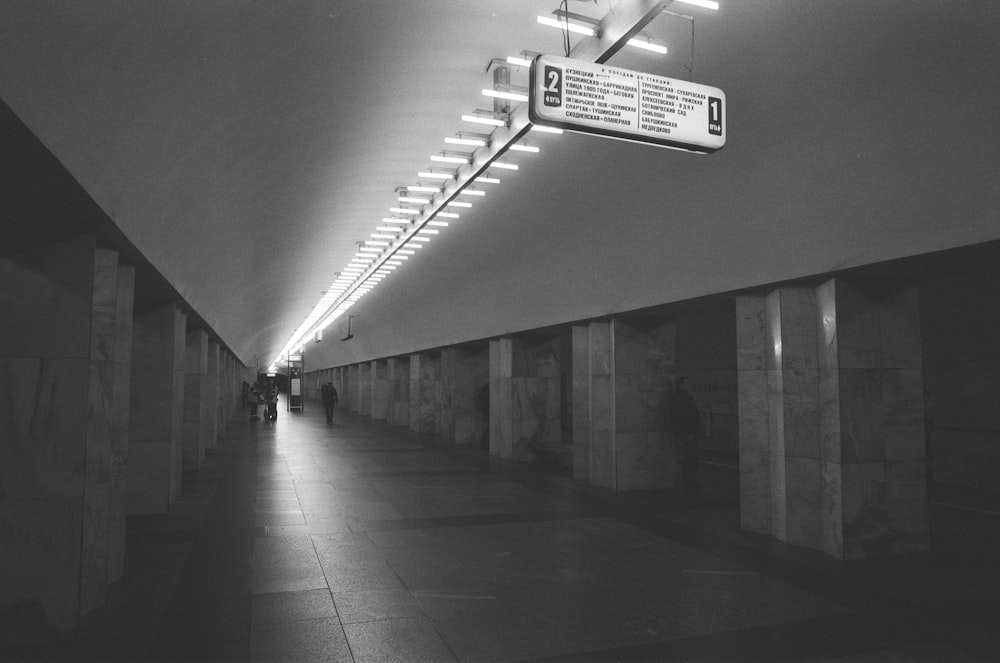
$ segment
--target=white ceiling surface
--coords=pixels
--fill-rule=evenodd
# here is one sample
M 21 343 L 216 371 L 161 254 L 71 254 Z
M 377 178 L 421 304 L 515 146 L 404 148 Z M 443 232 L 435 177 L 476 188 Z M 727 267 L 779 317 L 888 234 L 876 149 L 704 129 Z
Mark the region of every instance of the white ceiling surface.
M 542 153 L 511 158 L 521 166 L 483 200 L 353 308 L 355 340 L 340 344 L 341 321 L 306 352 L 312 368 L 424 349 L 1000 237 L 998 150 L 1000 3 L 986 1 L 724 0 L 718 13 L 675 4 L 673 9 L 695 16 L 694 81 L 723 88 L 728 102 L 728 144 L 717 154 L 701 156 L 589 136 L 529 136 Z M 483 130 L 460 120 L 461 114 L 493 105 L 479 90 L 491 84 L 488 61 L 524 50 L 563 54 L 560 33 L 535 24 L 535 15 L 556 9 L 558 0 L 310 1 L 49 2 L 1 0 L 0 5 L 0 95 L 237 355 L 250 364 L 274 357 L 393 203 L 395 187 L 413 183 L 449 134 Z M 662 15 L 646 31 L 672 48 L 668 57 L 622 54 L 610 63 L 684 79 L 690 46 L 688 22 Z M 601 17 L 608 3 L 572 1 L 569 9 Z M 527 84 L 526 72 L 518 71 L 514 83 Z

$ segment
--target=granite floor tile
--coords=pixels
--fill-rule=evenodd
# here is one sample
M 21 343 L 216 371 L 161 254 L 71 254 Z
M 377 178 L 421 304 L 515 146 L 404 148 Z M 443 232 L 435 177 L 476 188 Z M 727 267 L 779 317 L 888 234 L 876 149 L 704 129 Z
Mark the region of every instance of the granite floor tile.
M 433 624 L 423 617 L 407 618 L 349 624 L 343 626 L 356 663 L 445 663 L 458 660 L 452 651 L 442 638 Z
M 249 646 L 249 660 L 253 663 L 354 663 L 357 659 L 353 656 L 342 626 L 338 619 L 310 619 L 272 622 L 254 627 Z
M 339 617 L 332 595 L 328 589 L 318 589 L 298 592 L 286 592 L 256 595 L 251 598 L 251 626 L 255 627 L 273 622 L 296 621 L 311 619 L 331 619 Z

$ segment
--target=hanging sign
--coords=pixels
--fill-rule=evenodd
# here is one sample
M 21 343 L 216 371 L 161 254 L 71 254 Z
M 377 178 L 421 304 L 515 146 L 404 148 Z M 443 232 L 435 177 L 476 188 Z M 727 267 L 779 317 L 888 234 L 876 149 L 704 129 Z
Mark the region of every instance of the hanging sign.
M 529 118 L 531 123 L 703 153 L 712 153 L 725 145 L 725 94 L 718 88 L 626 69 L 551 55 L 538 55 L 530 70 Z

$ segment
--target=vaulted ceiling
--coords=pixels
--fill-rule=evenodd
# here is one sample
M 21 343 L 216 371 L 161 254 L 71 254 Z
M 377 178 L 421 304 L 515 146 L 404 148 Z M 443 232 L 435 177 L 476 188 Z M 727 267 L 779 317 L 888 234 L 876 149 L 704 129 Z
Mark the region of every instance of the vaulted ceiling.
M 993 2 L 722 0 L 718 13 L 675 3 L 670 9 L 694 18 L 663 13 L 644 32 L 670 49 L 666 56 L 624 50 L 611 61 L 615 65 L 721 87 L 728 95 L 729 144 L 715 155 L 697 156 L 589 136 L 530 134 L 540 153 L 515 157 L 521 168 L 351 310 L 369 334 L 353 347 L 330 348 L 322 361 L 332 364 L 688 298 L 997 237 L 996 148 L 997 72 L 1000 14 Z M 0 5 L 0 96 L 207 325 L 246 363 L 275 356 L 395 201 L 396 187 L 414 183 L 448 135 L 475 130 L 460 115 L 493 105 L 480 92 L 491 84 L 490 60 L 523 51 L 563 54 L 563 35 L 535 21 L 558 8 L 559 1 L 519 0 L 312 0 L 136 2 L 132 0 L 4 0 Z M 569 10 L 600 18 L 609 11 L 608 1 L 571 1 Z M 513 83 L 527 84 L 527 71 L 514 69 Z M 962 222 L 941 220 L 953 211 Z

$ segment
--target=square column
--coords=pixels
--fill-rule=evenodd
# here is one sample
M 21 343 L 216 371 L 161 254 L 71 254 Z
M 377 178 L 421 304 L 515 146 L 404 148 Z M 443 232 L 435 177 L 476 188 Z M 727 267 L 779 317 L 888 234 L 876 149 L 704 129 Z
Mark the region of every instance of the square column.
M 441 354 L 443 395 L 441 401 L 441 435 L 444 440 L 457 444 L 475 444 L 485 437 L 488 427 L 489 367 L 488 348 L 451 347 L 443 349 Z
M 558 454 L 561 449 L 561 413 L 562 403 L 560 347 L 558 338 L 537 339 L 532 342 L 518 337 L 502 337 L 490 340 L 490 389 L 489 410 L 491 455 L 517 461 L 534 460 L 538 451 Z
M 135 268 L 131 266 L 119 265 L 117 279 L 117 303 L 115 324 L 114 415 L 114 433 L 112 439 L 109 476 L 111 484 L 109 503 L 109 518 L 108 571 L 109 581 L 116 581 L 124 576 L 124 565 L 127 503 L 127 472 L 129 453 L 129 422 L 130 412 L 132 333 L 133 329 Z
M 854 284 L 837 278 L 815 288 L 781 288 L 763 296 L 745 296 L 738 299 L 741 486 L 741 520 L 743 528 L 768 533 L 782 541 L 820 550 L 846 560 L 927 549 L 929 541 L 918 302 L 916 288 L 876 283 Z
M 615 319 L 574 326 L 572 356 L 574 476 L 595 486 L 621 491 L 671 488 L 676 485 L 677 464 L 676 447 L 669 429 L 667 401 L 672 390 L 676 359 L 676 331 L 672 322 L 650 322 L 642 326 Z
M 366 362 L 358 365 L 358 379 L 359 407 L 358 412 L 363 415 L 371 416 L 372 394 L 372 368 L 371 363 Z
M 206 427 L 211 423 L 208 414 L 207 386 L 208 378 L 208 335 L 204 330 L 196 329 L 187 332 L 184 365 L 184 404 L 182 434 L 183 440 L 183 469 L 188 470 L 197 470 L 204 463 L 205 451 L 209 444 L 210 432 Z
M 220 381 L 220 354 L 221 348 L 217 341 L 209 340 L 207 348 L 207 378 L 205 399 L 208 417 L 208 438 L 207 442 L 208 448 L 215 448 L 220 434 L 220 409 L 222 385 Z
M 166 513 L 180 491 L 182 471 L 182 423 L 184 396 L 184 360 L 186 352 L 186 315 L 172 304 L 137 313 L 133 333 L 133 363 L 130 417 L 130 456 L 128 478 L 128 514 Z
M 410 361 L 408 357 L 394 357 L 387 360 L 388 401 L 387 410 L 387 419 L 390 424 L 404 426 L 409 426 Z
M 433 434 L 437 432 L 438 390 L 441 372 L 441 365 L 440 356 L 430 353 L 416 353 L 410 355 L 409 422 L 409 427 L 412 432 Z
M 371 364 L 372 387 L 371 392 L 371 415 L 373 419 L 386 420 L 388 411 L 388 394 L 389 390 L 387 372 L 387 364 L 386 360 L 373 360 Z
M 346 368 L 346 380 L 345 389 L 339 393 L 346 395 L 346 404 L 349 410 L 353 412 L 360 412 L 360 402 L 359 367 L 356 363 Z
M 79 617 L 105 602 L 108 583 L 121 576 L 125 522 L 120 512 L 121 469 L 127 443 L 121 416 L 127 393 L 128 353 L 118 351 L 130 332 L 133 270 L 119 267 L 117 252 L 98 248 L 94 235 L 84 235 L 0 257 L 0 306 L 16 313 L 0 325 L 0 422 L 0 535 L 0 614 L 17 628 L 2 635 L 15 643 L 28 642 L 72 629 Z

